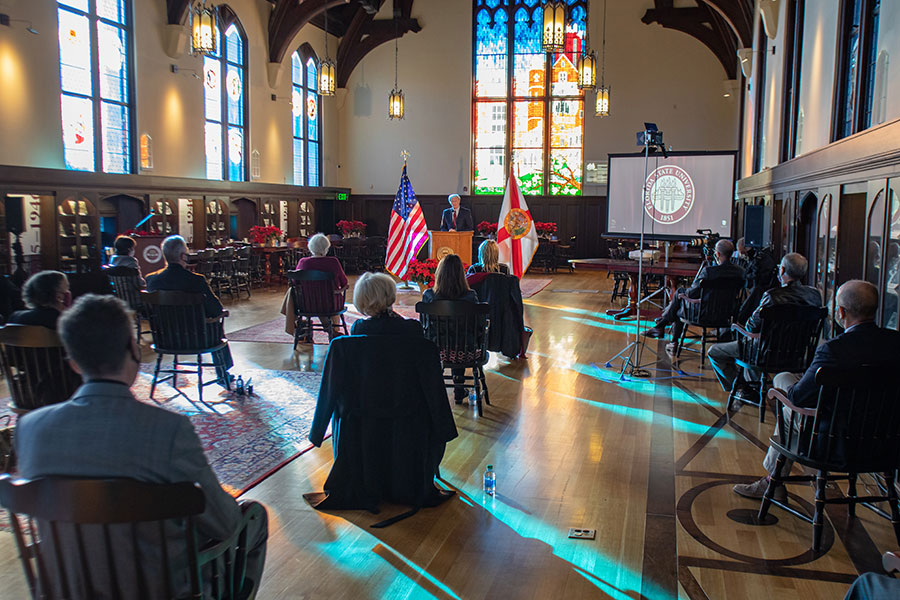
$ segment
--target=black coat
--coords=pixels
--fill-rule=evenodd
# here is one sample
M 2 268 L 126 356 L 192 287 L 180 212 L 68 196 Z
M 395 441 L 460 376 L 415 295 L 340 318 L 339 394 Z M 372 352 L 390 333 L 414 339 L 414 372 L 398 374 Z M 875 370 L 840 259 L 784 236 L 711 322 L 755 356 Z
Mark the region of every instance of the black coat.
M 385 314 L 355 321 L 352 325 L 350 331 L 351 335 L 410 335 L 419 337 L 423 337 L 423 328 L 419 321 L 405 318 L 391 311 Z
M 38 307 L 36 308 L 16 311 L 9 316 L 8 324 L 37 326 L 41 326 L 49 329 L 56 330 L 58 320 L 61 314 L 58 309 L 50 307 Z
M 522 351 L 522 336 L 524 328 L 523 309 L 523 302 L 518 278 L 512 275 L 507 275 L 496 273 L 491 273 L 472 285 L 480 300 L 490 305 L 490 325 L 488 339 L 488 350 L 501 352 L 508 358 L 515 358 Z
M 460 207 L 455 228 L 453 226 L 453 207 L 444 210 L 442 214 L 441 231 L 448 231 L 451 229 L 458 231 L 474 231 L 474 221 L 470 210 L 464 207 Z
M 445 389 L 437 347 L 431 342 L 415 336 L 366 335 L 339 337 L 332 341 L 328 352 L 309 440 L 318 447 L 322 444 L 328 424 L 331 422 L 335 460 L 324 486 L 326 498 L 313 504 L 316 508 L 339 509 L 367 509 L 374 512 L 383 500 L 417 507 L 435 505 L 444 499 L 432 481 L 438 474 L 446 443 L 458 436 Z
M 204 297 L 204 310 L 207 317 L 214 317 L 219 315 L 223 312 L 223 308 L 217 296 L 212 292 L 206 279 L 203 275 L 193 273 L 178 264 L 170 264 L 164 269 L 154 272 L 146 277 L 147 292 L 164 291 L 179 291 L 191 293 L 202 293 Z

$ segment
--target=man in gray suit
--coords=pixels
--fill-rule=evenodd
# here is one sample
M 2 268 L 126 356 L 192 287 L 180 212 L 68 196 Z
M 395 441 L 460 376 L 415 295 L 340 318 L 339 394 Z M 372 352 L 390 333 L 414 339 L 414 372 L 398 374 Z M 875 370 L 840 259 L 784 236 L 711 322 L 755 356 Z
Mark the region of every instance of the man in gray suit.
M 69 401 L 29 412 L 18 421 L 15 440 L 20 476 L 30 479 L 46 476 L 66 476 L 96 478 L 124 477 L 152 483 L 198 482 L 206 496 L 206 509 L 195 521 L 200 539 L 223 540 L 234 532 L 244 512 L 252 509 L 256 515 L 249 523 L 247 577 L 259 583 L 265 559 L 267 522 L 265 509 L 253 501 L 239 504 L 223 490 L 208 463 L 199 439 L 187 417 L 136 400 L 130 390 L 140 368 L 140 351 L 133 334 L 133 321 L 124 303 L 112 296 L 87 295 L 78 299 L 59 321 L 59 333 L 73 368 L 82 375 L 84 382 Z

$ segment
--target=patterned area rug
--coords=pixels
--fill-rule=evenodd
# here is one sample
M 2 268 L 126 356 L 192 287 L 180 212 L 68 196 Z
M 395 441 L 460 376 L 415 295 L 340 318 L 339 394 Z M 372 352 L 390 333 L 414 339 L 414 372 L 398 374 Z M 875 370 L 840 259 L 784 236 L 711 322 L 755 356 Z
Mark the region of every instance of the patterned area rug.
M 149 396 L 153 365 L 145 362 L 131 391 L 140 400 L 189 417 L 201 441 L 210 464 L 225 489 L 236 498 L 313 446 L 308 439 L 321 380 L 320 373 L 255 369 L 233 370 L 253 385 L 253 396 L 242 396 L 226 392 L 215 384 L 204 388 L 204 403 L 198 401 L 196 377 L 179 376 L 178 384 L 183 396 L 167 383 L 158 385 L 152 401 Z M 6 425 L 2 415 L 10 414 L 4 401 L 0 399 L 0 425 Z M 213 369 L 204 369 L 204 381 L 216 378 Z
M 525 278 L 520 281 L 520 287 L 523 299 L 532 297 L 549 285 L 553 281 L 549 278 Z

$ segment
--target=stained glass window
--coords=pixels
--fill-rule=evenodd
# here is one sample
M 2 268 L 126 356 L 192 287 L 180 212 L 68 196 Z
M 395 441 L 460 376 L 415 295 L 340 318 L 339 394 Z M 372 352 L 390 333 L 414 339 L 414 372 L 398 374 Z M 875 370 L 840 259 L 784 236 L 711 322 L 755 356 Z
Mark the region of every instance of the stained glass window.
M 292 54 L 292 60 L 293 175 L 295 185 L 321 186 L 321 102 L 317 91 L 318 77 L 318 61 L 309 46 L 305 46 Z
M 225 29 L 224 34 L 217 28 L 215 33 L 218 37 L 217 54 L 206 55 L 203 60 L 204 103 L 206 123 L 205 128 L 205 143 L 207 179 L 242 181 L 247 180 L 247 168 L 248 142 L 245 126 L 245 114 L 247 102 L 246 82 L 246 40 L 238 24 L 234 22 Z
M 131 42 L 130 9 L 127 0 L 100 0 L 90 3 L 86 0 L 59 0 L 57 9 L 60 68 L 62 132 L 65 164 L 70 169 L 93 171 L 100 169 L 109 173 L 130 173 L 132 169 L 132 108 L 130 98 L 130 66 Z
M 577 60 L 582 49 L 585 30 L 586 0 L 568 0 L 568 23 L 564 53 L 544 53 L 541 46 L 542 8 L 540 0 L 474 0 L 474 125 L 473 189 L 476 194 L 503 194 L 510 164 L 517 174 L 522 192 L 529 195 L 551 194 L 580 195 L 582 186 L 584 111 L 583 92 L 577 88 Z

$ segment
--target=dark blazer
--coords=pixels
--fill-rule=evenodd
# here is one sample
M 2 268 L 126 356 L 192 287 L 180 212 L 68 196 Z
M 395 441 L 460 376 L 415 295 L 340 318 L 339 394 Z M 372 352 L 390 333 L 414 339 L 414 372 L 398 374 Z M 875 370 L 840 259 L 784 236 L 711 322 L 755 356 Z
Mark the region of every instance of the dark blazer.
M 39 307 L 32 309 L 20 310 L 11 314 L 8 320 L 8 324 L 29 325 L 42 326 L 53 330 L 57 330 L 57 323 L 61 313 L 56 308 L 44 307 Z
M 444 210 L 442 214 L 441 231 L 448 231 L 451 229 L 458 231 L 474 231 L 474 221 L 470 210 L 461 206 L 457 218 L 457 226 L 453 228 L 453 207 Z
M 199 482 L 206 501 L 205 511 L 196 519 L 197 531 L 206 539 L 223 540 L 235 530 L 241 517 L 241 510 L 233 498 L 223 490 L 208 463 L 199 439 L 187 417 L 136 400 L 125 384 L 104 381 L 84 383 L 67 402 L 45 407 L 26 414 L 17 422 L 15 439 L 19 475 L 30 479 L 49 475 L 97 478 L 127 477 L 151 483 Z M 158 552 L 154 544 L 141 549 L 142 559 L 151 563 Z M 173 537 L 176 549 L 183 542 L 183 536 Z M 122 532 L 112 529 L 112 535 L 117 536 Z M 149 594 L 154 598 L 159 594 L 151 590 Z
M 478 298 L 490 305 L 490 324 L 488 342 L 488 350 L 502 352 L 507 358 L 515 358 L 522 350 L 524 325 L 522 297 L 518 278 L 508 274 L 491 273 L 472 276 L 472 279 L 479 278 L 477 283 L 470 282 L 477 293 Z
M 477 263 L 470 265 L 467 271 L 467 276 L 479 273 L 484 273 L 484 269 L 482 263 Z M 510 275 L 509 266 L 504 263 L 499 263 L 499 272 L 506 275 Z
M 789 399 L 797 406 L 815 408 L 817 403 L 819 387 L 815 384 L 815 374 L 819 367 L 830 366 L 847 368 L 865 365 L 889 363 L 894 369 L 900 355 L 900 332 L 879 327 L 873 322 L 859 324 L 850 328 L 843 333 L 823 343 L 817 348 L 813 361 L 800 380 L 788 392 Z
M 433 288 L 429 288 L 423 293 L 422 302 L 429 303 L 438 300 L 457 300 L 478 303 L 479 299 L 475 290 L 469 289 L 463 296 L 456 298 L 447 298 L 436 295 Z
M 735 278 L 743 280 L 745 275 L 743 268 L 730 262 L 726 262 L 723 264 L 704 264 L 700 269 L 691 285 L 686 291 L 689 298 L 699 298 L 701 294 L 700 282 L 704 280 L 726 279 Z
M 147 291 L 152 292 L 163 290 L 170 291 L 179 291 L 193 293 L 202 293 L 204 297 L 204 309 L 207 317 L 214 317 L 220 315 L 223 311 L 222 305 L 218 298 L 211 290 L 208 283 L 203 275 L 193 273 L 178 264 L 170 264 L 164 269 L 154 272 L 146 277 Z
M 316 508 L 376 509 L 382 500 L 419 507 L 434 505 L 445 499 L 434 484 L 447 443 L 458 435 L 447 399 L 438 350 L 433 343 L 420 337 L 410 336 L 365 335 L 340 337 L 333 340 L 329 348 L 309 439 L 316 446 L 321 446 L 330 421 L 335 459 L 330 473 L 324 485 L 325 494 L 310 494 L 307 498 Z
M 797 281 L 792 281 L 787 285 L 771 289 L 764 292 L 758 306 L 747 321 L 746 328 L 750 333 L 756 333 L 760 331 L 761 325 L 760 313 L 763 308 L 774 305 L 789 304 L 804 306 L 810 306 L 818 308 L 822 306 L 822 298 L 818 289 L 804 285 Z
M 399 315 L 391 310 L 381 315 L 355 321 L 352 325 L 350 331 L 351 335 L 409 335 L 419 337 L 423 337 L 423 330 L 419 321 L 405 318 Z

